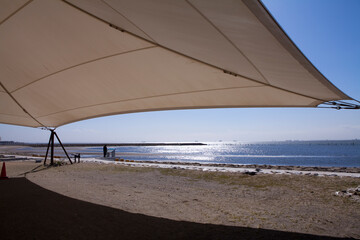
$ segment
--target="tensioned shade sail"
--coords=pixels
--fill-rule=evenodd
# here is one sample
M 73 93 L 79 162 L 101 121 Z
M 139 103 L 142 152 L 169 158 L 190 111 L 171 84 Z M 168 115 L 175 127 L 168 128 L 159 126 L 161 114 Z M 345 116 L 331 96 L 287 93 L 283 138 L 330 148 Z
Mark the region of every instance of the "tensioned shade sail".
M 234 1 L 230 0 L 70 0 L 66 1 L 48 0 L 0 0 L 0 122 L 33 127 L 56 127 L 79 120 L 115 114 L 160 110 L 237 107 L 315 107 L 324 102 L 351 99 L 328 81 L 307 59 L 291 41 L 259 1 L 253 0 Z

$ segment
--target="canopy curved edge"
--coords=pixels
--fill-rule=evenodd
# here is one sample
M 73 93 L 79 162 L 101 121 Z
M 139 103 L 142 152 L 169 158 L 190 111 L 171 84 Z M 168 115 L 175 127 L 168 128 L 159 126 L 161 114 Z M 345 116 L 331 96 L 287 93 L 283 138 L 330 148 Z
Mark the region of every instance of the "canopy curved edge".
M 177 10 L 178 16 L 169 16 L 169 23 L 166 27 L 184 29 L 177 37 L 163 35 L 149 23 L 157 17 L 154 13 L 141 18 L 142 10 L 133 12 L 121 20 L 125 25 L 118 25 L 114 19 L 118 16 L 115 10 L 122 1 L 83 0 L 65 0 L 52 2 L 45 0 L 30 0 L 9 11 L 10 15 L 0 22 L 0 32 L 4 37 L 0 39 L 0 70 L 4 75 L 0 82 L 0 123 L 34 127 L 56 127 L 83 120 L 112 115 L 156 111 L 200 109 L 236 108 L 318 107 L 323 104 L 338 109 L 360 109 L 359 105 L 344 102 L 340 100 L 356 100 L 348 96 L 329 81 L 311 62 L 301 51 L 281 27 L 260 0 L 243 0 L 236 3 L 236 7 L 242 7 L 245 15 L 238 17 L 242 22 L 246 16 L 251 23 L 243 28 L 254 27 L 258 31 L 263 31 L 265 36 L 270 33 L 286 52 L 279 48 L 269 49 L 279 61 L 279 65 L 272 65 L 263 53 L 248 39 L 240 34 L 229 35 L 234 26 L 220 18 L 227 12 L 214 13 L 215 5 L 223 2 L 219 0 L 210 1 L 192 0 L 173 2 L 165 0 L 153 0 L 158 8 L 165 8 L 167 4 Z M 195 20 L 194 26 L 182 25 L 176 19 L 185 16 Z M 90 11 L 91 7 L 101 6 L 106 3 L 112 9 L 112 13 L 94 8 L 95 13 Z M 34 21 L 34 34 L 21 24 L 29 20 Z M 204 30 L 199 32 L 199 36 L 187 36 L 187 28 L 194 28 L 190 31 L 198 30 L 205 26 Z M 285 65 L 290 55 L 295 61 Z M 240 43 L 244 44 L 244 49 L 236 51 Z M 133 2 L 123 0 L 131 9 Z M 223 24 L 228 24 L 229 29 L 224 28 Z M 31 40 L 26 42 L 28 36 L 32 36 Z M 209 8 L 204 8 L 204 4 L 209 4 Z M 179 48 L 173 48 L 174 44 L 178 44 Z M 189 40 L 194 39 L 193 47 Z M 213 49 L 208 47 L 219 46 Z M 141 26 L 139 19 L 143 21 Z

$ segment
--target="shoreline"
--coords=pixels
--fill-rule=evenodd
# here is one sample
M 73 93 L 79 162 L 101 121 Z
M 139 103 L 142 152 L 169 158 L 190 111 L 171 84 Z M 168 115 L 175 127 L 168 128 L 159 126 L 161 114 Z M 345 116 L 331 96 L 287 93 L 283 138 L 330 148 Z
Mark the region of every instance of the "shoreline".
M 247 165 L 241 164 L 224 164 L 208 163 L 210 164 L 191 162 L 171 162 L 151 161 L 117 160 L 110 158 L 111 159 L 97 158 L 82 158 L 80 163 L 93 163 L 101 165 L 103 164 L 108 165 L 120 165 L 132 167 L 167 169 L 192 170 L 206 172 L 242 173 L 243 174 L 253 175 L 262 174 L 274 174 L 297 175 L 322 176 L 345 177 L 349 177 L 360 178 L 360 168 L 352 167 L 313 167 L 291 166 L 261 165 L 251 164 Z M 6 157 L 0 154 L 0 162 L 30 162 L 43 163 L 44 157 L 38 157 L 22 155 L 9 155 Z M 70 165 L 67 158 L 55 158 L 54 161 L 62 163 L 59 165 Z M 75 165 L 79 163 L 74 163 Z M 49 164 L 49 157 L 48 162 Z
M 167 168 L 182 169 L 222 172 L 240 172 L 254 175 L 259 173 L 272 174 L 294 174 L 301 175 L 303 174 L 325 176 L 323 175 L 332 176 L 341 176 L 360 177 L 360 167 L 331 167 L 309 166 L 274 165 L 246 164 L 234 164 L 212 163 L 187 162 L 173 161 L 148 161 L 126 160 L 118 158 L 106 158 L 100 157 L 98 158 L 81 158 L 81 162 L 105 164 L 120 164 L 132 166 L 145 167 Z M 43 162 L 45 156 L 38 156 L 35 154 L 28 153 L 26 154 L 22 153 L 21 155 L 17 154 L 0 153 L 0 162 L 17 161 L 30 161 Z M 68 159 L 63 157 L 54 157 L 54 161 L 59 161 L 68 164 Z M 48 163 L 49 161 L 49 155 L 48 157 Z
M 188 162 L 179 162 L 173 161 L 175 162 L 163 161 L 138 161 L 134 160 L 135 163 L 156 164 L 180 165 L 190 166 L 211 167 L 242 168 L 260 169 L 281 170 L 286 170 L 309 171 L 333 172 L 356 173 L 360 173 L 360 167 L 336 167 L 328 166 L 330 167 L 312 166 L 302 166 L 282 165 L 248 164 L 219 163 L 210 163 Z M 86 158 L 83 159 L 86 161 Z
M 239 173 L 251 175 L 264 174 L 275 174 L 298 175 L 326 176 L 341 177 L 349 177 L 360 178 L 360 168 L 343 168 L 339 169 L 344 171 L 335 171 L 338 169 L 329 168 L 310 167 L 282 166 L 260 165 L 255 165 L 213 164 L 188 163 L 168 162 L 158 162 L 136 161 L 113 161 L 98 159 L 92 158 L 94 159 L 86 159 L 81 161 L 85 163 L 109 164 L 118 165 L 122 165 L 134 167 L 145 167 L 165 169 L 192 170 L 207 172 L 216 172 L 235 173 Z M 262 166 L 266 166 L 266 168 L 262 168 Z

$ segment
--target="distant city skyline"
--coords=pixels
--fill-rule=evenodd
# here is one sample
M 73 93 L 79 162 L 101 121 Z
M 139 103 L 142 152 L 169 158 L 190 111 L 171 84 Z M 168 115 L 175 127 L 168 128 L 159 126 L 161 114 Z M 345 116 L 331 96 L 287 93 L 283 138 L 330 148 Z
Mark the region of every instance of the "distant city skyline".
M 230 108 L 223 109 L 181 110 L 126 114 L 92 119 L 69 124 L 58 128 L 57 132 L 62 141 L 70 143 L 87 142 L 91 143 L 102 142 L 114 143 L 119 142 L 194 142 L 231 141 L 235 140 L 242 142 L 267 141 L 302 140 L 337 140 L 360 139 L 360 110 L 342 110 L 307 108 Z M 360 99 L 360 45 L 358 41 L 360 37 L 360 29 L 357 25 L 360 21 L 360 1 L 354 0 L 264 0 L 264 4 L 289 36 L 304 54 L 325 77 L 341 90 L 355 99 Z M 36 142 L 43 143 L 47 142 L 49 137 L 49 131 L 37 129 L 4 124 L 0 124 L 0 136 L 2 141 Z

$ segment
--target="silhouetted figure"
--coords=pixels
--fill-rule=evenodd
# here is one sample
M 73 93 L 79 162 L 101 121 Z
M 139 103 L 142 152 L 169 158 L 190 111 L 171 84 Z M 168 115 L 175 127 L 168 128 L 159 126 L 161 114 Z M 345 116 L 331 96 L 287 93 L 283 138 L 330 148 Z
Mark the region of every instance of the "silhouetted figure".
M 107 146 L 108 145 L 104 145 L 103 150 L 104 157 L 106 157 L 107 153 L 107 149 L 108 151 Z

